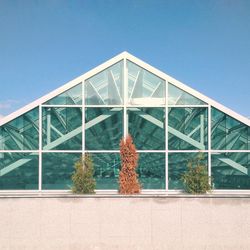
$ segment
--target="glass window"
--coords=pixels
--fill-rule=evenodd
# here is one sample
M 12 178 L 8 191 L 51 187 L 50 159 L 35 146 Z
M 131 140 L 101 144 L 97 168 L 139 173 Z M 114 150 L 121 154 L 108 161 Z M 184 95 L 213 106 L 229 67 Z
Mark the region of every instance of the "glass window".
M 42 189 L 52 189 L 56 190 L 71 189 L 72 183 L 72 182 L 71 178 L 74 171 L 74 165 L 80 158 L 81 154 L 77 153 L 43 153 L 42 156 Z
M 250 153 L 242 153 L 213 153 L 211 161 L 212 179 L 214 189 L 250 189 Z
M 207 108 L 169 108 L 168 121 L 168 131 L 169 129 L 168 138 L 168 148 L 171 150 L 191 150 L 196 149 L 203 150 L 207 149 L 207 125 L 208 121 L 207 114 Z
M 166 85 L 164 80 L 155 75 L 148 71 L 129 61 L 127 61 L 128 75 L 128 103 L 130 104 L 139 105 L 143 104 L 148 105 L 154 105 L 165 104 L 165 91 Z
M 161 150 L 165 149 L 165 108 L 128 108 L 128 115 L 129 133 L 132 137 L 134 142 L 137 149 L 142 150 Z
M 38 168 L 39 162 L 37 153 L 14 153 L 11 152 L 7 153 L 0 153 L 0 189 L 13 190 L 33 190 L 38 189 Z
M 197 98 L 181 89 L 175 86 L 170 83 L 168 83 L 168 104 L 171 105 L 206 105 L 206 103 Z
M 80 150 L 82 147 L 82 108 L 67 108 L 63 107 L 57 108 L 51 107 L 43 108 L 43 123 L 42 121 L 43 129 L 43 133 L 42 137 L 43 141 L 43 150 Z
M 120 154 L 118 153 L 91 153 L 95 171 L 94 177 L 96 181 L 96 189 L 100 189 L 105 190 L 113 189 L 118 190 L 119 187 L 118 182 L 119 176 L 119 172 L 121 165 L 120 158 Z
M 187 167 L 190 160 L 193 160 L 197 158 L 199 153 L 169 153 L 168 156 L 168 183 L 169 189 L 182 189 L 184 188 L 183 183 L 181 179 L 182 175 L 187 171 Z M 203 153 L 203 155 L 204 159 L 200 162 L 203 164 L 208 167 L 207 153 Z
M 85 108 L 85 146 L 87 150 L 112 150 L 119 149 L 119 144 L 123 134 L 123 108 Z
M 139 179 L 142 186 L 142 189 L 165 189 L 165 153 L 139 153 L 139 158 L 138 167 L 137 171 L 139 175 Z
M 220 111 L 212 107 L 211 112 L 212 125 L 211 132 L 211 141 L 212 149 L 227 150 L 246 150 L 250 149 L 249 147 L 250 143 L 250 130 L 248 126 L 231 117 Z
M 82 103 L 82 84 L 79 84 L 74 87 L 53 98 L 45 103 L 43 104 L 50 105 L 81 105 Z
M 124 61 L 122 61 L 110 67 L 90 78 L 85 82 L 85 105 L 116 105 L 123 104 L 123 66 Z
M 39 113 L 38 108 L 36 108 L 26 113 L 25 113 L 17 118 L 0 127 L 0 150 L 38 150 L 39 145 L 38 141 L 39 135 Z

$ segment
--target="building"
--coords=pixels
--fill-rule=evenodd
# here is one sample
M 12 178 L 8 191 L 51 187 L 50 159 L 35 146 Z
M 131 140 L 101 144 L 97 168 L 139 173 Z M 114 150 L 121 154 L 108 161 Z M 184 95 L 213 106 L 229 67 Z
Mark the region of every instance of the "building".
M 188 161 L 197 157 L 198 153 L 203 152 L 203 161 L 208 167 L 208 174 L 212 177 L 213 189 L 226 192 L 234 190 L 250 190 L 250 120 L 236 113 L 127 53 L 123 52 L 117 56 L 41 98 L 4 118 L 0 122 L 0 190 L 40 191 L 53 190 L 69 190 L 74 163 L 83 152 L 91 152 L 95 168 L 95 176 L 98 190 L 117 190 L 120 161 L 119 156 L 119 143 L 122 137 L 131 134 L 139 153 L 139 164 L 138 173 L 144 192 L 174 192 L 182 189 L 181 175 L 186 169 Z

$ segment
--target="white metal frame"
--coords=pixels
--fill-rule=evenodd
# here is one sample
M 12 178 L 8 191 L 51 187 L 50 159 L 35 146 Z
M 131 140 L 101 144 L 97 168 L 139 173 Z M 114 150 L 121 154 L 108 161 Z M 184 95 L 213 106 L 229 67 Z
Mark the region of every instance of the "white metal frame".
M 123 137 L 128 134 L 128 126 L 127 109 L 131 107 L 165 107 L 165 150 L 138 150 L 138 152 L 152 153 L 154 152 L 165 153 L 165 161 L 166 165 L 165 174 L 166 182 L 165 180 L 166 190 L 142 190 L 146 193 L 150 192 L 157 193 L 161 192 L 180 193 L 180 190 L 168 190 L 168 154 L 173 153 L 204 152 L 208 153 L 208 172 L 211 177 L 211 154 L 218 152 L 246 152 L 250 153 L 250 150 L 211 150 L 211 107 L 214 107 L 220 110 L 226 114 L 249 126 L 250 126 L 250 120 L 231 110 L 210 98 L 209 98 L 168 75 L 126 52 L 123 52 L 99 66 L 76 78 L 46 95 L 20 109 L 5 117 L 0 120 L 0 126 L 1 126 L 29 111 L 39 106 L 39 150 L 0 150 L 0 153 L 9 152 L 38 153 L 39 157 L 39 189 L 33 192 L 51 192 L 48 190 L 42 190 L 42 152 L 51 153 L 63 152 L 68 153 L 85 153 L 85 108 L 92 107 L 104 107 L 123 108 Z M 67 150 L 63 151 L 59 150 L 42 150 L 42 107 L 75 107 L 82 108 L 82 150 Z M 173 107 L 183 108 L 188 107 L 206 107 L 208 110 L 208 150 L 168 150 L 168 109 Z M 116 63 L 123 61 L 123 104 L 119 105 L 85 105 L 85 91 L 84 84 L 86 80 Z M 137 105 L 129 104 L 128 97 L 128 88 L 127 59 L 140 67 L 154 74 L 164 80 L 166 84 L 166 89 L 165 104 L 153 105 L 148 103 Z M 168 95 L 168 82 L 206 103 L 205 105 L 168 105 L 167 101 Z M 82 105 L 51 105 L 45 104 L 47 101 L 59 95 L 78 84 L 82 84 Z M 236 193 L 243 193 L 250 192 L 250 190 L 214 190 L 214 192 L 221 193 L 235 192 Z M 98 153 L 119 153 L 119 150 L 90 150 L 87 152 Z M 116 190 L 103 190 L 101 191 L 114 192 Z M 68 192 L 64 190 L 61 192 Z M 30 191 L 25 191 L 29 193 Z

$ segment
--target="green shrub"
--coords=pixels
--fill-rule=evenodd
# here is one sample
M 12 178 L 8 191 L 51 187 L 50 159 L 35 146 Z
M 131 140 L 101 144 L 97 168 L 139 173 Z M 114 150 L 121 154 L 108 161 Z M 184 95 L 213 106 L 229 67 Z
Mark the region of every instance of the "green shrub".
M 92 159 L 90 155 L 91 154 L 86 154 L 78 160 L 75 164 L 75 171 L 72 176 L 72 180 L 73 184 L 72 187 L 72 191 L 73 193 L 82 194 L 89 194 L 94 193 L 95 187 L 96 187 L 96 183 L 94 177 L 93 178 L 94 173 L 94 169 Z
M 188 168 L 187 172 L 183 174 L 181 178 L 184 184 L 184 187 L 187 192 L 193 194 L 202 194 L 206 193 L 211 190 L 210 179 L 208 175 L 207 168 L 202 162 L 203 158 L 204 160 L 204 156 L 201 152 L 195 159 L 189 161 L 187 166 Z

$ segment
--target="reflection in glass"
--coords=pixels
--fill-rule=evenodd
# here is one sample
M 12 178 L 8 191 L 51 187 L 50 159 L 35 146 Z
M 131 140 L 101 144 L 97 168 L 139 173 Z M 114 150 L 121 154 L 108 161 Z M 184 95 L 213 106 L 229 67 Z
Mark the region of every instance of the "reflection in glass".
M 203 150 L 207 149 L 207 127 L 208 123 L 207 108 L 169 108 L 168 119 L 168 131 L 169 129 L 168 138 L 168 148 L 171 150 L 191 150 L 196 149 Z
M 39 162 L 37 153 L 16 153 L 11 152 L 7 153 L 0 153 L 0 189 L 11 190 L 33 190 L 38 189 L 38 168 Z
M 128 113 L 129 133 L 132 137 L 135 145 L 137 149 L 141 149 L 156 150 L 165 149 L 165 108 L 128 108 Z
M 74 169 L 74 165 L 80 158 L 81 154 L 77 153 L 65 153 L 61 152 L 63 153 L 43 153 L 42 156 L 42 189 L 54 189 L 56 190 L 71 189 L 72 182 L 71 177 L 73 173 Z
M 45 103 L 43 104 L 50 105 L 81 105 L 82 103 L 82 84 L 79 84 L 74 87 L 53 98 Z
M 123 61 L 122 61 L 110 67 L 90 78 L 85 82 L 85 104 L 90 105 L 116 105 L 123 104 Z
M 169 189 L 182 189 L 184 188 L 183 183 L 181 179 L 181 177 L 187 170 L 188 162 L 197 158 L 200 153 L 169 153 L 168 156 L 168 183 Z M 203 165 L 208 166 L 207 153 L 203 153 L 203 155 L 204 159 L 200 161 Z
M 101 189 L 105 190 L 112 189 L 118 190 L 118 186 L 119 170 L 121 166 L 120 157 L 119 153 L 91 153 L 91 154 L 93 161 L 95 172 L 94 177 L 96 181 L 96 189 Z
M 128 103 L 138 105 L 143 104 L 152 105 L 157 104 L 157 105 L 161 104 L 165 104 L 165 81 L 157 76 L 146 70 L 129 61 L 127 61 L 128 73 Z
M 170 83 L 168 83 L 168 104 L 171 105 L 206 105 L 206 103 L 197 98 L 190 94 L 182 90 L 175 86 Z
M 43 108 L 43 120 L 42 124 L 43 128 L 43 133 L 42 137 L 43 141 L 43 149 L 46 150 L 80 150 L 82 147 L 82 112 L 81 108 L 74 108 L 56 107 L 58 108 L 51 107 Z
M 38 107 L 32 110 L 23 114 L 15 119 L 0 127 L 0 150 L 38 150 L 38 144 L 39 130 L 38 128 L 39 124 L 39 114 Z
M 250 189 L 250 153 L 212 153 L 211 166 L 212 174 L 213 188 L 216 189 Z
M 85 146 L 87 150 L 101 150 L 105 149 L 110 150 L 119 149 L 119 144 L 122 137 L 123 131 L 123 108 L 85 108 Z
M 139 180 L 142 185 L 142 189 L 165 189 L 165 153 L 139 153 L 139 159 L 137 172 L 139 175 Z
M 211 132 L 211 139 L 212 149 L 227 150 L 246 150 L 250 149 L 250 130 L 248 126 L 231 117 L 220 111 L 212 107 L 211 112 L 212 125 Z

